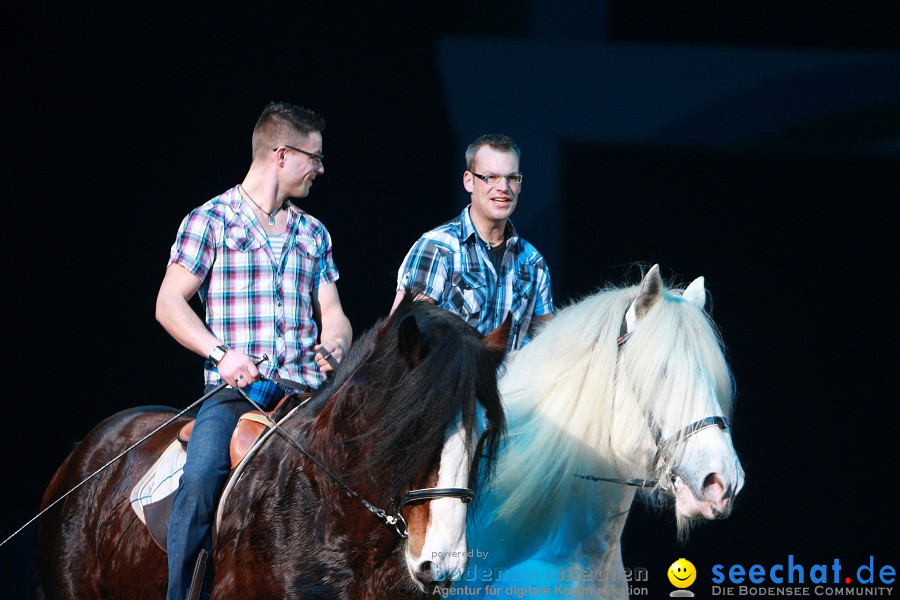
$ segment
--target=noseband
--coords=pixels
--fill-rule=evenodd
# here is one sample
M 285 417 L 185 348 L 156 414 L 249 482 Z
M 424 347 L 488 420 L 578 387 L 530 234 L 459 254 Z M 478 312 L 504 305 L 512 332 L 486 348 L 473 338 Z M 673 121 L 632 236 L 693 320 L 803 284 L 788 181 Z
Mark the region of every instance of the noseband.
M 468 488 L 426 488 L 418 490 L 411 490 L 406 493 L 401 500 L 397 508 L 398 512 L 408 504 L 447 497 L 460 499 L 465 505 L 473 501 L 475 497 L 474 491 Z
M 442 498 L 457 498 L 466 505 L 474 500 L 475 496 L 474 491 L 468 488 L 425 488 L 418 490 L 410 490 L 401 498 L 400 502 L 395 504 L 394 511 L 398 520 L 394 527 L 402 538 L 408 538 L 408 526 L 402 514 L 403 508 L 409 504 L 417 503 Z
M 729 431 L 730 423 L 727 418 L 720 416 L 710 416 L 691 423 L 669 438 L 660 442 L 661 434 L 660 429 L 656 425 L 656 435 L 657 451 L 653 463 L 654 470 L 663 470 L 665 466 L 674 455 L 675 449 L 679 443 L 685 440 L 690 436 L 708 427 L 717 426 L 723 431 Z M 662 489 L 668 491 L 668 486 L 663 484 L 661 479 L 653 481 L 653 485 L 657 485 Z M 673 481 L 675 473 L 670 470 L 665 481 Z
M 662 439 L 662 429 L 658 424 L 651 422 L 657 449 L 652 465 L 654 472 L 662 471 L 674 454 L 675 448 L 683 441 L 692 435 L 707 428 L 715 426 L 724 431 L 729 431 L 731 422 L 724 416 L 709 416 L 689 424 L 665 440 Z M 609 478 L 575 474 L 578 478 L 601 482 L 608 482 L 644 488 L 659 487 L 667 492 L 669 488 L 662 480 L 670 481 L 674 480 L 675 474 L 670 469 L 665 478 L 653 479 L 645 479 L 635 478 L 631 479 Z M 626 318 L 623 316 L 620 332 L 617 338 L 617 351 L 620 356 L 622 349 L 632 334 L 628 330 Z

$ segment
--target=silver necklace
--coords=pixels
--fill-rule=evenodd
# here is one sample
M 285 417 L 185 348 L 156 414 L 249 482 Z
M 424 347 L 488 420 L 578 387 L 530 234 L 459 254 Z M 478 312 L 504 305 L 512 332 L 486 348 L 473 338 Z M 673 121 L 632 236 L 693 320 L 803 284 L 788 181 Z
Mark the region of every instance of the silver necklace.
M 283 208 L 283 204 L 270 213 L 262 209 L 252 198 L 243 186 L 239 184 L 239 187 L 243 195 L 255 206 L 264 214 L 268 217 L 268 226 L 275 226 L 275 217 L 279 211 Z

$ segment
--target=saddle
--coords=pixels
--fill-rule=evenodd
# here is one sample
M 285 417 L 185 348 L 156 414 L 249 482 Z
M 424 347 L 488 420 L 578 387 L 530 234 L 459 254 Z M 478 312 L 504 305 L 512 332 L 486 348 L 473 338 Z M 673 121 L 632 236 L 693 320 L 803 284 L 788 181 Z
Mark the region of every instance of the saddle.
M 132 490 L 131 497 L 131 506 L 139 518 L 147 527 L 155 543 L 166 552 L 167 530 L 176 491 L 181 478 L 186 457 L 186 450 L 196 419 L 191 419 L 178 432 L 175 440 L 169 445 Z M 310 398 L 312 394 L 287 394 L 272 411 L 263 413 L 255 409 L 241 415 L 232 435 L 229 448 L 231 472 L 219 500 L 219 505 L 230 490 L 234 478 L 252 456 L 250 451 L 259 446 L 272 427 L 270 420 L 276 421 L 289 399 L 292 404 L 301 404 Z M 217 511 L 217 518 L 222 514 Z

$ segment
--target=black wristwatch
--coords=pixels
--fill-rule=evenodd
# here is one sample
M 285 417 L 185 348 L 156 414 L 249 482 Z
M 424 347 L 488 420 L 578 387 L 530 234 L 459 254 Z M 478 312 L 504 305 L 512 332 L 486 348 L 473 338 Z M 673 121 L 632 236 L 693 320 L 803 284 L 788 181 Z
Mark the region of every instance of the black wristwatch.
M 224 357 L 229 350 L 225 343 L 214 348 L 209 355 L 208 358 L 213 365 L 217 366 Z

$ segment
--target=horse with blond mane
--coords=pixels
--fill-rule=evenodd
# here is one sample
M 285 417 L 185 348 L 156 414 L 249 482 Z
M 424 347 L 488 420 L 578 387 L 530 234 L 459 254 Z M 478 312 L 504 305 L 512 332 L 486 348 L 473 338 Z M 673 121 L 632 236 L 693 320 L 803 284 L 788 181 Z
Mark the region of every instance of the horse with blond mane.
M 508 421 L 508 437 L 497 465 L 495 484 L 474 515 L 468 533 L 473 558 L 464 574 L 466 587 L 489 587 L 493 597 L 518 596 L 526 585 L 530 596 L 540 595 L 535 586 L 574 588 L 564 593 L 626 597 L 628 587 L 619 541 L 637 489 L 652 503 L 673 499 L 680 536 L 684 537 L 695 520 L 727 518 L 745 477 L 729 435 L 734 386 L 718 330 L 704 309 L 706 294 L 702 277 L 683 290 L 666 289 L 655 265 L 637 286 L 603 290 L 561 311 L 529 344 L 512 357 L 500 384 Z M 461 572 L 445 576 L 462 580 Z M 475 597 L 482 597 L 488 590 L 478 589 Z

